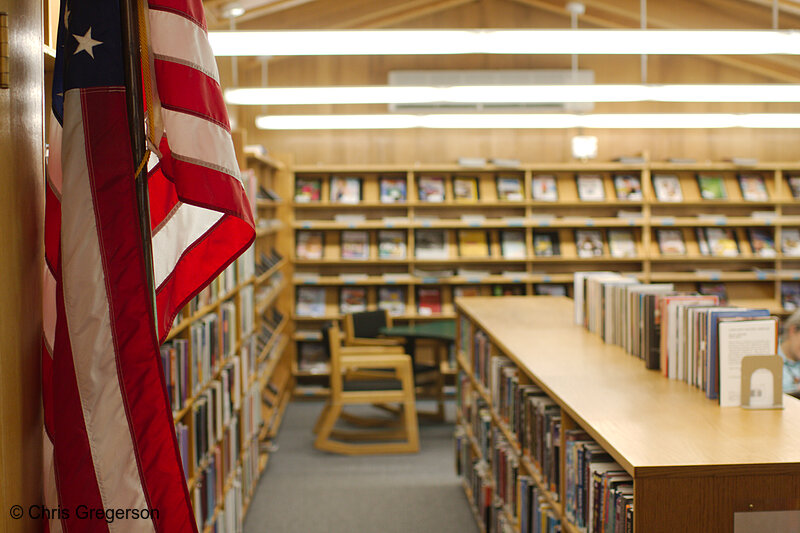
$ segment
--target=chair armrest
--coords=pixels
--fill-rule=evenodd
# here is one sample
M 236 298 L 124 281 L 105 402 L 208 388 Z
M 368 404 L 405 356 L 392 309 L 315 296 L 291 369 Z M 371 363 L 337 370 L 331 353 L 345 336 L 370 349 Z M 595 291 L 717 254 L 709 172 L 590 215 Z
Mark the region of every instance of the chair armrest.
M 405 344 L 405 339 L 399 338 L 354 338 L 347 344 L 351 346 L 401 346 Z
M 345 371 L 352 369 L 382 368 L 393 367 L 395 368 L 406 365 L 411 366 L 411 357 L 405 354 L 362 354 L 360 355 L 342 355 L 340 359 L 340 367 Z
M 356 355 L 365 354 L 369 355 L 374 354 L 402 354 L 404 351 L 402 346 L 344 346 L 340 348 L 340 353 L 343 355 Z

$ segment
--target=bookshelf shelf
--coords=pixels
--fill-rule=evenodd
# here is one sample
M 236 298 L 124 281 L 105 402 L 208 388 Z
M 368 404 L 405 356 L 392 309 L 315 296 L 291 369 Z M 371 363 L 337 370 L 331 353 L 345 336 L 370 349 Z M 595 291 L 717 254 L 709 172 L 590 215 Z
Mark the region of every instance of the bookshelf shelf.
M 572 302 L 565 298 L 543 297 L 499 300 L 485 297 L 460 299 L 455 303 L 460 314 L 457 359 L 462 384 L 459 411 L 469 410 L 477 397 L 491 413 L 491 425 L 502 435 L 541 490 L 547 486 L 528 453 L 520 447 L 516 432 L 507 424 L 499 409 L 515 412 L 516 406 L 506 402 L 500 388 L 509 378 L 495 379 L 484 373 L 491 368 L 514 368 L 520 382 L 540 387 L 560 421 L 558 497 L 546 490 L 540 491 L 567 531 L 578 533 L 577 524 L 568 519 L 565 501 L 565 430 L 583 431 L 633 479 L 633 532 L 733 532 L 734 512 L 798 510 L 800 504 L 794 496 L 800 487 L 800 452 L 795 444 L 800 438 L 800 401 L 785 396 L 783 411 L 758 411 L 721 407 L 684 382 L 664 379 L 660 373 L 646 370 L 641 360 L 574 324 Z M 544 434 L 536 433 L 527 446 L 543 446 Z M 474 422 L 461 416 L 461 426 L 466 432 Z M 715 506 L 697 506 L 697 502 L 712 498 Z M 485 341 L 478 342 L 479 331 Z

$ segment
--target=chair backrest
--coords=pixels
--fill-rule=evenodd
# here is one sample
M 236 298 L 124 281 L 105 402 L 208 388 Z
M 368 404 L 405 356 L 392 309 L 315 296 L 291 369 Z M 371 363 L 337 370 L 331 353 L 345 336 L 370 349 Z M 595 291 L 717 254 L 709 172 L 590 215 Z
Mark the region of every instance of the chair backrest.
M 330 376 L 330 393 L 333 398 L 340 394 L 343 386 L 342 381 L 342 376 L 339 357 L 340 357 L 340 350 L 342 339 L 342 335 L 337 323 L 333 321 L 326 330 L 323 330 L 323 341 L 327 335 L 328 346 L 330 358 L 329 362 Z
M 376 338 L 380 336 L 380 329 L 384 327 L 391 327 L 392 323 L 388 310 L 367 311 L 347 314 L 345 317 L 345 340 L 348 344 L 354 339 L 358 338 L 363 339 Z

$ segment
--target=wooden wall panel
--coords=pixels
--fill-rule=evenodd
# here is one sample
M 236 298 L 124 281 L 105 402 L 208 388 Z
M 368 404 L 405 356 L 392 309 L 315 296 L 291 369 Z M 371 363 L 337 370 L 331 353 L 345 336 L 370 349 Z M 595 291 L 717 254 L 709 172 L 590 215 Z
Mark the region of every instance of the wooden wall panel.
M 581 133 L 599 136 L 599 160 L 649 151 L 654 160 L 676 157 L 716 160 L 732 157 L 753 157 L 763 161 L 792 161 L 800 159 L 800 130 L 585 130 L 420 130 L 328 131 L 306 132 L 295 131 L 263 132 L 253 128 L 256 114 L 371 113 L 386 112 L 386 106 L 285 106 L 268 108 L 244 107 L 231 110 L 240 127 L 248 129 L 250 142 L 260 143 L 275 151 L 294 153 L 297 164 L 330 163 L 427 163 L 450 162 L 461 156 L 510 157 L 528 161 L 570 161 L 570 138 Z M 389 71 L 407 69 L 503 69 L 570 68 L 569 56 L 463 56 L 319 57 L 275 58 L 269 61 L 268 82 L 272 86 L 386 85 Z M 534 8 L 512 0 L 490 0 L 467 3 L 455 8 L 409 20 L 395 27 L 414 28 L 485 27 L 564 27 L 569 23 L 565 15 Z M 648 58 L 648 82 L 653 83 L 767 83 L 773 79 L 705 57 L 656 56 Z M 651 16 L 670 20 L 685 27 L 746 27 L 747 21 L 736 24 L 730 8 L 715 18 L 717 0 L 701 1 L 650 2 Z M 800 112 L 800 104 L 652 104 L 596 104 L 596 112 Z M 580 56 L 579 67 L 594 70 L 596 83 L 637 83 L 641 82 L 639 56 Z M 319 0 L 285 12 L 275 21 L 253 21 L 259 27 L 324 27 L 314 9 L 329 6 L 330 2 Z M 256 59 L 240 59 L 239 82 L 241 86 L 261 84 L 261 67 Z M 357 14 L 356 6 L 366 9 L 364 2 L 342 0 L 345 11 L 328 13 L 330 26 Z M 614 8 L 614 13 L 638 11 L 638 1 L 615 0 L 601 3 Z M 230 62 L 224 58 L 219 61 L 223 84 L 230 85 Z M 787 72 L 800 74 L 800 62 L 793 58 Z M 781 19 L 791 26 L 799 19 L 785 16 Z M 691 24 L 679 13 L 694 13 Z M 755 17 L 751 7 L 741 13 Z M 770 12 L 760 8 L 766 21 Z M 724 0 L 730 5 L 738 5 L 734 0 Z
M 30 533 L 41 530 L 41 522 L 28 519 L 12 520 L 9 513 L 12 505 L 28 506 L 40 503 L 42 471 L 42 431 L 40 387 L 42 242 L 43 210 L 43 104 L 42 3 L 28 0 L 0 0 L 0 11 L 9 12 L 11 89 L 0 89 L 0 252 L 0 386 L 0 533 Z

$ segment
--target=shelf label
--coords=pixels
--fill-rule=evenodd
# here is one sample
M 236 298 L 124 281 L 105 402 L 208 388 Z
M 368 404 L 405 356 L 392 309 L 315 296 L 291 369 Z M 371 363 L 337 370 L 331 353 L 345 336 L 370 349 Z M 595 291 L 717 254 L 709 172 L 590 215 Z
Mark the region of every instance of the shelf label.
M 765 272 L 759 272 L 761 271 L 757 272 L 756 273 L 756 278 L 759 280 L 766 280 L 767 278 L 767 276 Z
M 429 228 L 433 225 L 432 224 L 430 221 L 423 221 L 422 223 L 422 227 Z
M 305 229 L 307 229 L 311 228 L 313 224 L 310 222 L 303 222 L 301 227 Z
M 727 219 L 723 217 L 717 217 L 716 219 L 715 217 L 714 223 L 715 225 L 722 226 L 727 225 Z
M 551 277 L 548 275 L 544 275 L 542 279 L 543 282 L 545 283 L 549 283 L 551 281 Z
M 348 223 L 347 227 L 350 229 L 355 229 L 358 225 L 356 223 L 350 222 L 352 223 Z
M 479 221 L 471 221 L 467 224 L 468 226 L 469 227 L 478 228 L 482 227 L 482 223 Z
M 467 283 L 480 283 L 482 280 L 482 278 L 480 277 L 470 277 L 466 278 L 466 280 Z
M 721 276 L 719 273 L 714 273 L 709 275 L 709 278 L 714 281 L 719 281 Z
M 384 227 L 389 228 L 393 228 L 395 223 L 391 222 L 384 221 Z
M 384 279 L 384 283 L 392 285 L 397 283 L 396 280 L 392 279 Z
M 507 218 L 503 221 L 510 227 L 523 227 L 524 225 L 524 220 L 521 218 Z
M 422 283 L 429 284 L 433 284 L 438 282 L 439 281 L 438 278 L 434 277 L 425 277 L 423 278 L 422 279 Z
M 586 226 L 590 227 L 595 225 L 594 220 L 592 219 L 586 219 L 585 224 Z
M 675 224 L 675 218 L 673 217 L 662 217 L 660 221 L 662 225 L 669 226 L 671 226 Z
M 318 284 L 318 282 L 317 280 L 309 279 L 305 279 L 307 280 L 303 280 L 303 284 L 312 285 Z
M 800 274 L 795 274 L 793 275 L 792 276 L 792 280 L 800 280 Z
M 538 222 L 538 226 L 541 227 L 549 227 L 550 225 L 550 220 L 544 219 L 539 219 Z
M 354 285 L 356 284 L 356 280 L 350 279 L 346 279 L 342 281 L 344 281 L 344 284 L 349 285 Z

